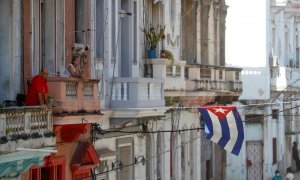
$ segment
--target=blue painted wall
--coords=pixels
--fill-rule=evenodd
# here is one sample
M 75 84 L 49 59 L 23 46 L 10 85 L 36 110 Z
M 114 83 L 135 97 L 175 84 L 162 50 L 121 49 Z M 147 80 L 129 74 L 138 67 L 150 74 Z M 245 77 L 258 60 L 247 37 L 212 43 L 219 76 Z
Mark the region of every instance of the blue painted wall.
M 0 0 L 0 102 L 1 104 L 4 99 L 9 99 L 9 94 L 10 80 L 10 75 L 11 67 L 10 69 L 9 48 L 10 45 L 9 40 L 9 13 L 10 9 L 9 2 L 11 0 Z

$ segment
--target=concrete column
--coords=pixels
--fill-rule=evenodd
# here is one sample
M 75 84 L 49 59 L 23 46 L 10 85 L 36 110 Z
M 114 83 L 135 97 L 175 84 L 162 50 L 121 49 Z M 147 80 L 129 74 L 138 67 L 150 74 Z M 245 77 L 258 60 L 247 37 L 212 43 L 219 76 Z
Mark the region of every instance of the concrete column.
M 205 64 L 205 65 L 209 64 L 209 53 L 208 55 L 209 49 L 209 44 L 208 37 L 209 39 L 208 33 L 209 21 L 209 17 L 210 7 L 211 1 L 203 1 L 201 5 L 201 41 L 201 48 L 202 52 L 201 57 L 201 64 Z
M 170 61 L 163 59 L 150 59 L 150 63 L 152 64 L 153 68 L 152 67 L 153 71 L 153 78 L 161 78 L 165 79 L 166 77 L 166 66 L 169 65 L 170 65 Z
M 219 62 L 221 66 L 225 66 L 225 38 L 226 34 L 225 29 L 226 29 L 225 25 L 225 21 L 227 13 L 227 8 L 229 7 L 225 5 L 223 6 L 222 6 L 220 10 L 219 25 L 219 41 L 220 41 L 219 45 L 220 49 L 219 48 L 220 54 L 220 62 Z

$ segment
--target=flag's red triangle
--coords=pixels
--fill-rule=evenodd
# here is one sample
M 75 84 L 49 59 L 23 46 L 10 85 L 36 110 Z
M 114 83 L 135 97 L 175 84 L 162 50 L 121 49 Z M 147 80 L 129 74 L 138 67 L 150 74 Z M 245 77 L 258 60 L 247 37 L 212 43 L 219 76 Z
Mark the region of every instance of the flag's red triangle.
M 205 107 L 201 107 L 205 109 L 206 109 L 211 112 L 217 116 L 218 116 L 218 118 L 222 120 L 226 117 L 228 113 L 232 111 L 235 107 L 236 106 L 209 106 Z

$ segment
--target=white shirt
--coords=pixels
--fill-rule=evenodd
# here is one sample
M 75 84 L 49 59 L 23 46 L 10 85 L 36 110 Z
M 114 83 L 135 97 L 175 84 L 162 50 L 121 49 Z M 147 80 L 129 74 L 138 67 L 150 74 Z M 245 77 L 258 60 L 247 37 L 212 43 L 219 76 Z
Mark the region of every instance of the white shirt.
M 69 68 L 73 68 L 74 72 L 76 69 L 73 64 L 69 64 L 66 68 L 64 72 L 63 71 L 63 76 L 66 77 L 71 77 L 71 75 L 69 71 L 68 70 Z
M 286 176 L 286 179 L 291 180 L 295 179 L 294 178 L 294 175 L 292 173 L 288 173 Z

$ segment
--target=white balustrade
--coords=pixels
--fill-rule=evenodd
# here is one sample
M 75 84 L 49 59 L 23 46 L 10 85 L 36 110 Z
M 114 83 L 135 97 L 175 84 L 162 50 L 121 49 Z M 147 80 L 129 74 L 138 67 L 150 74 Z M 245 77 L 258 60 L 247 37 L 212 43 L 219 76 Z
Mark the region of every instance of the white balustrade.
M 139 90 L 140 94 L 139 99 L 142 100 L 148 100 L 149 98 L 149 84 L 144 82 L 140 82 L 142 83 L 139 83 Z
M 113 86 L 112 90 L 111 94 L 112 92 L 111 97 L 112 100 L 117 100 L 116 97 L 116 90 L 117 88 L 116 87 L 118 83 L 115 83 L 111 86 Z
M 112 100 L 124 100 L 124 101 L 128 100 L 128 83 L 115 83 L 113 88 L 112 95 Z
M 242 83 L 239 79 L 240 73 L 242 70 L 241 68 L 227 67 L 210 66 L 204 65 L 205 66 L 199 65 L 190 65 L 187 67 L 188 71 L 188 81 L 189 81 L 188 85 L 192 86 L 186 88 L 190 90 L 194 89 L 194 90 L 200 91 L 207 91 L 211 90 L 224 91 L 241 91 L 242 89 Z M 222 74 L 219 73 L 222 72 Z
M 27 133 L 41 133 L 45 132 L 52 131 L 52 114 L 51 110 L 52 109 L 36 107 L 38 108 L 29 107 L 20 108 L 8 108 L 0 109 L 0 136 L 9 136 Z
M 122 83 L 123 86 L 122 87 L 123 92 L 122 90 L 123 93 L 122 100 L 128 100 L 128 83 Z
M 17 110 L 19 111 L 10 112 L 6 114 L 6 132 L 8 135 L 19 134 L 24 133 L 25 131 L 25 127 L 22 125 L 25 125 L 25 119 L 24 112 Z
M 155 99 L 160 100 L 164 98 L 162 91 L 163 91 L 163 87 L 161 83 L 156 83 L 156 89 L 155 87 L 156 96 L 157 98 Z
M 112 107 L 127 107 L 125 108 L 132 107 L 152 107 L 156 104 L 160 105 L 164 104 L 164 96 L 163 85 L 164 83 L 162 79 L 142 78 L 116 78 L 112 85 L 113 86 L 112 91 Z
M 114 87 L 113 95 L 113 99 L 116 100 L 121 100 L 121 83 L 116 83 Z

